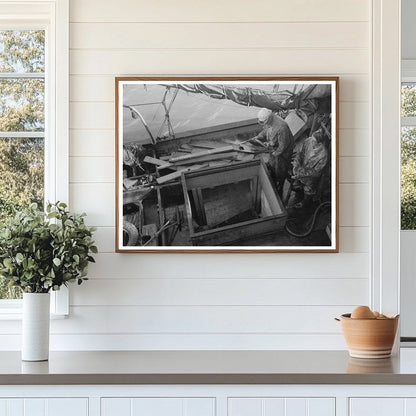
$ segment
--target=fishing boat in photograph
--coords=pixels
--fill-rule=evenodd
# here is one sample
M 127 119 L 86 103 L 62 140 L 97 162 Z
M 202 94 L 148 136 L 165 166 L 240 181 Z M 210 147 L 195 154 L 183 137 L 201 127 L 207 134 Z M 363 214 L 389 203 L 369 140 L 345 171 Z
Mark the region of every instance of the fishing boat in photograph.
M 277 189 L 271 165 L 271 149 L 266 140 L 255 139 L 264 130 L 256 115 L 260 109 L 266 109 L 284 119 L 294 140 L 293 152 L 300 152 L 305 140 L 318 130 L 328 136 L 327 143 L 331 143 L 331 86 L 326 84 L 294 84 L 290 90 L 283 85 L 275 85 L 267 90 L 255 86 L 200 84 L 161 84 L 157 86 L 161 97 L 159 101 L 130 102 L 125 98 L 123 102 L 123 116 L 131 120 L 130 137 L 124 133 L 122 150 L 123 194 L 123 247 L 155 247 L 276 246 L 327 246 L 331 244 L 331 211 L 330 160 L 321 176 L 319 199 L 305 209 L 295 209 L 294 181 L 288 177 L 281 189 Z M 192 97 L 203 96 L 203 106 L 213 108 L 212 112 L 199 110 L 200 122 L 185 128 L 189 120 L 194 120 L 188 109 L 179 111 L 185 126 L 180 126 L 176 104 L 180 95 L 183 102 Z M 215 116 L 223 110 L 221 103 L 230 102 L 243 110 L 237 121 L 220 122 Z M 153 106 L 160 106 L 158 132 L 155 128 L 155 118 L 148 109 Z M 250 117 L 244 119 L 246 111 Z M 204 117 L 210 121 L 207 126 Z

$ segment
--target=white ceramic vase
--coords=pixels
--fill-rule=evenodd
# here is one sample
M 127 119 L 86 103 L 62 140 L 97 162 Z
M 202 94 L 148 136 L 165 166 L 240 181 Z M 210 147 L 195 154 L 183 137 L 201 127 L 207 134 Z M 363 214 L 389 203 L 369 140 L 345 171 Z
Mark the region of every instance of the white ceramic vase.
M 23 293 L 23 310 L 22 333 L 22 361 L 44 361 L 48 360 L 49 354 L 49 339 L 50 317 L 50 293 Z

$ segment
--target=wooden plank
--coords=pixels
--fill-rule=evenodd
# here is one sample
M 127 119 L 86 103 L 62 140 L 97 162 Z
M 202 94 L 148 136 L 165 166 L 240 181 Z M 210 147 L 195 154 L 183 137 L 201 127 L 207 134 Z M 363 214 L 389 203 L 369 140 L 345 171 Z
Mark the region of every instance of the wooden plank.
M 143 415 L 163 416 L 167 415 L 172 416 L 184 416 L 183 408 L 186 408 L 182 398 L 153 398 L 147 397 L 145 398 L 133 398 L 131 406 L 131 412 L 130 416 Z M 201 407 L 201 413 L 203 416 L 203 404 Z M 192 416 L 192 413 L 187 411 L 186 414 Z M 212 415 L 212 409 L 211 412 Z
M 212 73 L 217 74 L 230 74 L 243 76 L 247 74 L 267 75 L 271 73 L 305 76 L 303 74 L 322 76 L 335 74 L 341 76 L 345 74 L 368 74 L 369 68 L 368 49 L 327 49 L 289 48 L 287 49 L 216 50 L 214 56 L 212 50 L 70 50 L 70 74 L 75 75 L 87 75 L 146 74 L 170 75 L 174 73 L 179 74 L 189 73 L 202 74 Z M 88 114 L 99 114 L 96 111 Z M 327 62 L 331 62 L 330 68 Z
M 278 215 L 282 213 L 286 213 L 282 203 L 281 203 L 280 199 L 277 195 L 276 190 L 271 181 L 270 175 L 268 173 L 264 164 L 263 163 L 259 169 L 260 186 L 266 197 L 269 205 L 274 215 Z
M 165 215 L 162 198 L 161 195 L 161 191 L 159 187 L 156 187 L 158 204 L 159 224 L 159 229 L 161 229 L 165 223 Z M 166 236 L 164 230 L 161 234 L 162 244 L 164 247 L 166 244 Z
M 70 128 L 75 129 L 114 129 L 115 121 L 114 105 L 106 102 L 104 103 L 84 103 L 80 102 L 78 103 L 70 103 L 70 110 L 71 116 L 69 122 Z M 86 115 L 85 111 L 91 111 Z M 94 113 L 94 117 L 90 116 Z
M 30 15 L 35 21 L 39 22 L 44 21 L 49 18 L 50 14 L 52 11 L 51 5 L 47 3 L 30 3 L 24 4 L 24 7 L 16 7 L 16 3 L 15 5 L 14 2 L 5 2 L 1 4 L 1 9 L 0 9 L 2 16 L 4 16 L 5 20 L 2 24 L 2 28 L 6 27 L 8 31 L 10 26 L 6 22 L 11 18 L 18 20 L 26 20 Z
M 187 161 L 192 160 L 196 158 L 201 157 L 212 155 L 215 155 L 219 153 L 225 153 L 234 151 L 234 147 L 232 146 L 223 146 L 225 147 L 221 147 L 214 149 L 204 151 L 200 151 L 190 154 L 181 156 L 173 157 L 172 157 L 168 160 L 172 163 Z
M 406 412 L 405 410 L 405 415 L 409 415 L 416 414 L 416 399 L 414 398 L 406 398 L 405 401 L 405 406 Z M 401 311 L 401 315 L 403 316 L 402 313 Z
M 199 204 L 200 210 L 202 223 L 201 225 L 207 224 L 207 219 L 203 196 L 201 188 L 197 188 L 196 191 L 198 206 Z
M 253 196 L 254 204 L 256 212 L 260 212 L 261 208 L 261 191 L 259 178 L 258 176 L 254 178 L 253 177 L 252 184 L 253 192 Z
M 123 416 L 132 416 L 132 398 L 101 398 L 100 401 L 101 412 L 101 416 L 110 416 L 114 415 Z
M 46 404 L 46 409 L 45 416 L 52 416 L 56 415 L 63 416 L 71 416 L 75 415 L 80 416 L 88 416 L 89 414 L 88 408 L 89 402 L 88 404 L 89 398 L 80 398 L 70 397 L 68 398 L 60 397 L 58 398 L 49 398 L 45 400 Z M 32 414 L 32 409 L 28 406 L 25 413 L 26 415 Z M 120 413 L 116 413 L 120 416 Z
M 265 218 L 273 215 L 273 212 L 270 206 L 270 204 L 266 195 L 263 191 L 260 192 L 261 212 L 261 217 Z
M 87 156 L 92 157 L 115 157 L 114 134 L 114 130 L 105 130 L 97 129 L 95 130 L 70 130 L 69 151 L 71 157 L 83 157 Z
M 339 157 L 339 179 L 340 183 L 368 183 L 370 178 L 370 163 L 368 157 Z
M 133 350 L 149 351 L 154 350 L 235 350 L 238 346 L 247 350 L 258 350 L 259 345 L 267 345 L 268 349 L 281 350 L 305 349 L 314 350 L 324 347 L 331 350 L 345 350 L 345 340 L 341 333 L 328 333 L 308 332 L 294 333 L 289 331 L 276 333 L 198 333 L 186 336 L 182 334 L 169 332 L 156 334 L 151 332 L 138 333 L 138 332 L 119 334 L 115 333 L 61 334 L 57 337 L 52 336 L 51 346 L 55 350 L 67 350 L 70 344 L 74 350 Z M 0 345 L 4 346 L 4 350 L 19 350 L 21 346 L 21 334 L 17 335 L 0 335 Z M 74 308 L 70 313 L 77 314 L 89 313 L 84 308 Z M 131 313 L 144 313 L 138 310 Z M 107 311 L 100 311 L 103 315 Z
M 47 404 L 47 400 L 43 398 L 25 398 L 24 401 L 24 411 L 23 415 L 34 416 L 47 416 L 48 413 L 47 408 L 48 408 Z
M 296 333 L 288 332 L 256 333 L 199 333 L 188 335 L 169 332 L 157 334 L 151 332 L 145 333 L 111 334 L 84 334 L 80 335 L 64 334 L 54 337 L 51 345 L 54 350 L 66 350 L 69 344 L 74 345 L 74 350 L 121 350 L 139 350 L 143 351 L 160 350 L 183 350 L 187 351 L 202 350 L 234 350 L 239 349 L 258 350 L 259 345 L 266 345 L 268 349 L 281 350 L 301 349 L 318 350 L 324 346 L 332 350 L 345 350 L 345 340 L 341 333 L 330 333 L 306 332 Z M 3 346 L 5 341 L 9 340 L 8 344 L 13 346 L 12 350 L 19 350 L 21 344 L 17 335 L 10 338 L 1 335 L 0 340 Z M 270 358 L 271 362 L 276 354 L 275 350 Z M 73 313 L 81 313 L 79 309 Z
M 367 22 L 323 23 L 316 22 L 308 23 L 236 23 L 232 25 L 220 23 L 155 23 L 151 25 L 140 23 L 113 23 L 109 31 L 109 23 L 74 23 L 70 24 L 71 35 L 70 40 L 70 49 L 129 49 L 206 48 L 215 48 L 219 49 L 230 48 L 236 49 L 243 48 L 258 48 L 261 44 L 261 48 L 296 47 L 307 47 L 314 48 L 330 47 L 353 48 L 367 48 L 369 42 Z
M 219 147 L 212 144 L 198 143 L 193 143 L 192 145 L 195 149 L 196 148 L 213 149 L 217 147 Z
M 184 198 L 184 203 L 188 224 L 188 228 L 190 233 L 194 232 L 193 231 L 192 210 L 187 186 L 186 182 L 185 177 L 184 175 L 181 175 L 181 181 L 183 190 Z
M 169 155 L 169 161 L 172 158 L 181 157 L 189 155 L 189 152 L 182 152 L 180 148 L 178 148 Z M 173 141 L 176 142 L 176 141 L 177 140 Z
M 296 0 L 286 2 L 277 8 L 275 0 L 266 0 L 262 2 L 262 7 L 257 7 L 249 0 L 238 1 L 234 0 L 225 3 L 218 0 L 207 3 L 202 3 L 195 7 L 195 3 L 191 0 L 180 0 L 173 3 L 166 3 L 163 8 L 157 3 L 140 0 L 133 3 L 129 0 L 120 0 L 116 3 L 111 0 L 70 0 L 70 22 L 147 22 L 151 23 L 162 22 L 182 23 L 191 22 L 303 22 L 319 21 L 328 22 L 369 21 L 370 9 L 368 1 L 358 0 L 316 0 L 312 1 Z
M 201 212 L 201 206 L 200 206 L 197 192 L 196 188 L 189 191 L 192 193 L 192 197 L 194 204 L 195 210 L 195 214 L 194 212 L 193 217 L 195 217 L 196 221 L 200 223 L 202 226 L 202 222 L 201 217 L 202 217 Z
M 198 165 L 193 165 L 187 168 L 182 169 L 167 175 L 165 175 L 156 179 L 157 183 L 161 184 L 180 178 L 183 173 L 190 172 L 200 169 L 207 166 L 206 164 L 200 164 Z
M 161 166 L 166 165 L 166 162 L 162 160 L 148 156 L 147 155 L 144 159 L 144 162 L 152 164 L 157 166 Z
M 392 415 L 399 416 L 406 416 L 405 405 L 405 398 L 350 398 L 350 414 L 356 416 L 388 416 Z
M 200 187 L 202 188 L 213 187 L 249 179 L 257 176 L 259 167 L 259 161 L 255 161 L 251 162 L 247 162 L 243 164 L 233 164 L 232 166 L 214 169 L 204 172 L 200 174 L 186 175 L 187 185 L 189 189 Z
M 180 162 L 176 162 L 176 166 L 179 166 L 193 164 L 197 164 L 205 162 L 207 163 L 224 160 L 225 161 L 229 161 L 237 159 L 235 155 L 235 153 L 228 152 L 223 154 L 223 153 L 216 155 L 201 156 L 191 160 L 184 160 Z
M 274 334 L 283 332 L 293 334 L 293 328 L 297 329 L 298 333 L 304 332 L 310 334 L 316 333 L 323 334 L 340 334 L 345 349 L 345 342 L 342 338 L 339 327 L 334 321 L 333 317 L 339 316 L 347 310 L 352 310 L 354 305 L 314 306 L 295 305 L 271 306 L 246 306 L 242 305 L 222 306 L 202 306 L 191 308 L 187 306 L 132 306 L 91 306 L 70 306 L 71 319 L 61 320 L 58 326 L 56 321 L 51 323 L 51 335 L 54 340 L 54 335 L 69 334 L 73 339 L 79 334 L 103 334 L 107 336 L 114 334 L 119 334 L 119 345 L 122 345 L 122 339 L 129 334 L 151 334 L 154 341 L 160 336 L 169 335 L 175 335 L 183 339 L 199 334 L 209 334 L 211 338 L 218 334 Z M 12 333 L 21 334 L 18 324 L 8 325 L 2 323 L 2 331 L 8 326 Z M 358 302 L 366 303 L 364 296 L 357 296 Z M 269 317 L 282 317 L 286 319 L 272 319 Z M 359 286 L 364 288 L 366 282 L 362 282 Z M 258 288 L 254 288 L 254 292 L 259 292 Z M 235 345 L 229 349 L 235 349 Z
M 345 157 L 349 156 L 356 157 L 369 157 L 370 141 L 369 129 L 340 129 L 339 134 L 339 153 L 340 157 Z
M 248 398 L 228 398 L 228 416 L 261 416 L 265 415 L 264 408 L 264 398 L 255 398 L 252 397 Z M 284 406 L 281 414 L 287 416 L 284 412 Z M 285 399 L 281 399 L 282 401 Z
M 194 147 L 186 143 L 185 143 L 180 146 L 180 150 L 187 151 L 193 151 L 194 149 Z
M 71 202 L 71 211 L 80 213 L 85 212 L 89 214 L 86 218 L 87 225 L 114 226 L 115 222 L 115 208 L 114 187 L 114 183 L 70 183 L 69 188 L 69 199 Z
M 369 127 L 370 111 L 370 104 L 366 102 L 362 103 L 341 102 L 339 106 L 339 127 L 342 128 L 367 129 Z
M 225 166 L 230 164 L 234 161 L 225 159 L 223 160 L 209 162 L 209 167 L 211 168 L 215 168 Z
M 340 252 L 351 253 L 368 253 L 370 250 L 370 233 L 366 227 L 340 227 L 339 233 L 340 241 Z
M 309 409 L 307 404 L 307 400 L 303 398 L 285 398 L 285 416 L 309 416 Z M 321 412 L 320 416 L 332 416 L 334 415 L 329 415 Z
M 165 169 L 178 170 L 178 167 L 170 163 L 166 163 L 166 161 L 162 161 L 164 162 L 164 165 L 159 166 L 156 168 L 159 172 L 160 171 Z
M 182 160 L 174 163 L 184 165 L 196 163 L 207 162 L 224 159 L 228 159 L 231 158 L 236 157 L 236 152 L 233 152 L 229 151 L 224 153 L 213 154 L 198 156 L 193 157 L 187 160 Z
M 336 398 L 308 398 L 306 403 L 308 407 L 307 408 L 308 416 L 336 416 Z
M 369 208 L 370 198 L 369 184 L 339 184 L 339 222 L 340 226 L 362 226 L 367 227 L 370 223 Z
M 206 220 L 205 210 L 203 202 L 203 198 L 202 193 L 200 188 L 195 188 L 197 189 L 192 189 L 192 193 L 195 209 L 195 218 L 196 220 L 201 226 L 207 224 L 207 218 Z
M 115 164 L 114 157 L 69 157 L 69 179 L 70 183 L 78 182 L 105 183 L 115 183 Z

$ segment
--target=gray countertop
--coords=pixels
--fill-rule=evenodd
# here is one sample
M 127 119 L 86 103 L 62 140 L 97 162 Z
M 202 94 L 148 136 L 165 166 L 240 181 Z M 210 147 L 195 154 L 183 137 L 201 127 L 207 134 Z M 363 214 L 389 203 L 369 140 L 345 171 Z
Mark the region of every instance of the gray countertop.
M 388 359 L 378 359 L 374 360 L 349 358 L 347 351 L 95 351 L 51 352 L 49 362 L 22 362 L 20 352 L 0 352 L 0 385 L 91 384 L 416 384 L 416 349 L 401 349 L 400 353 Z

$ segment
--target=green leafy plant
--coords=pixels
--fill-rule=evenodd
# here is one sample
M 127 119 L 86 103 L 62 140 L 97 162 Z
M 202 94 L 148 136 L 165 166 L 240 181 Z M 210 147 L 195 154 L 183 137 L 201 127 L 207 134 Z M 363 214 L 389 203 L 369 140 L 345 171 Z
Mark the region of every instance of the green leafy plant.
M 401 230 L 416 230 L 416 129 L 405 127 L 402 128 L 401 147 Z
M 80 285 L 86 278 L 87 270 L 89 262 L 95 262 L 91 254 L 98 252 L 92 237 L 94 229 L 85 225 L 84 221 L 85 213 L 79 215 L 70 213 L 64 203 L 58 202 L 54 204 L 49 203 L 46 208 L 46 213 L 38 210 L 37 204 L 32 204 L 18 212 L 12 218 L 8 219 L 0 229 L 0 275 L 10 287 L 15 286 L 20 287 L 24 292 L 37 293 L 48 293 L 51 289 L 57 290 L 63 285 L 67 286 L 69 282 L 77 281 Z

